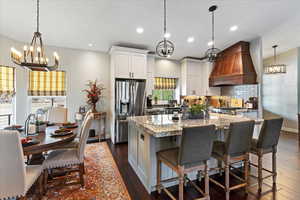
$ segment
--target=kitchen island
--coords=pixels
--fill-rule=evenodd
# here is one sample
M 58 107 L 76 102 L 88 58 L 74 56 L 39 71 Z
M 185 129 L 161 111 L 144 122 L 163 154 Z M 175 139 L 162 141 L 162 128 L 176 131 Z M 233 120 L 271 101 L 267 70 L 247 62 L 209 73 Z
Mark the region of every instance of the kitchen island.
M 149 193 L 156 190 L 156 152 L 165 149 L 179 146 L 183 127 L 203 126 L 213 124 L 218 128 L 215 134 L 215 139 L 224 140 L 225 136 L 224 131 L 232 122 L 238 122 L 250 120 L 251 119 L 238 115 L 233 116 L 231 115 L 211 113 L 209 119 L 185 120 L 172 121 L 172 115 L 161 115 L 139 116 L 129 118 L 128 143 L 128 161 L 143 184 Z M 177 177 L 176 173 L 162 163 L 162 180 Z M 209 162 L 209 167 L 215 167 L 218 162 L 212 158 Z M 191 180 L 196 178 L 196 173 L 187 174 Z M 177 184 L 177 180 L 166 184 L 167 187 Z M 259 124 L 263 121 L 259 119 L 252 119 L 256 121 L 256 124 Z

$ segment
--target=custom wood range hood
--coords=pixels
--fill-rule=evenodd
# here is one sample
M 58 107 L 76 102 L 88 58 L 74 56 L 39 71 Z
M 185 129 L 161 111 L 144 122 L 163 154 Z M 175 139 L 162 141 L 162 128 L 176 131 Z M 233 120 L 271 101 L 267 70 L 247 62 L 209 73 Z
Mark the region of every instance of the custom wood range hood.
M 217 60 L 214 64 L 214 67 L 210 75 L 209 82 L 209 87 L 224 86 L 234 85 L 253 84 L 257 84 L 257 76 L 251 57 L 249 48 L 250 44 L 249 42 L 241 41 L 237 43 L 219 53 L 219 56 Z

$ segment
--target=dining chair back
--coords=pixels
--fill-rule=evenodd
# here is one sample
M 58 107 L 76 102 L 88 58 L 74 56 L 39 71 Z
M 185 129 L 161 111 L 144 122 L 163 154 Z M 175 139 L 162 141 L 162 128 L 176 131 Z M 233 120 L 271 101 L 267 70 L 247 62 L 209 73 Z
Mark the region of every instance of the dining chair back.
M 47 115 L 47 121 L 49 121 L 51 123 L 66 123 L 67 121 L 67 113 L 68 109 L 63 107 L 53 107 L 49 109 Z
M 86 119 L 85 123 L 82 128 L 82 132 L 79 140 L 78 153 L 77 151 L 79 158 L 80 162 L 83 162 L 84 158 L 84 151 L 87 141 L 89 135 L 89 131 L 93 120 L 93 116 L 90 114 L 89 114 Z
M 251 146 L 251 142 L 253 135 L 255 122 L 256 121 L 253 120 L 249 121 L 230 123 L 229 131 L 226 142 L 226 150 L 225 150 L 227 155 L 234 156 L 242 155 L 250 151 Z
M 22 196 L 26 194 L 25 187 L 25 173 L 26 173 L 24 161 L 22 148 L 18 131 L 12 131 L 0 130 L 0 164 L 1 162 L 0 169 L 0 199 L 11 198 Z

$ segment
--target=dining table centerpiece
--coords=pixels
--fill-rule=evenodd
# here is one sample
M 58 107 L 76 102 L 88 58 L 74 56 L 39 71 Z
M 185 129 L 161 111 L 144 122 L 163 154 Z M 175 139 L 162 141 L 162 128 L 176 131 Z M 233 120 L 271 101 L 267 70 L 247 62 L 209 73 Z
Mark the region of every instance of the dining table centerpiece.
M 97 112 L 96 107 L 97 103 L 100 99 L 102 95 L 102 92 L 105 88 L 101 85 L 103 84 L 99 84 L 97 80 L 93 81 L 88 81 L 88 85 L 87 83 L 88 89 L 83 90 L 83 92 L 86 92 L 87 102 L 87 104 L 91 106 L 93 114 Z

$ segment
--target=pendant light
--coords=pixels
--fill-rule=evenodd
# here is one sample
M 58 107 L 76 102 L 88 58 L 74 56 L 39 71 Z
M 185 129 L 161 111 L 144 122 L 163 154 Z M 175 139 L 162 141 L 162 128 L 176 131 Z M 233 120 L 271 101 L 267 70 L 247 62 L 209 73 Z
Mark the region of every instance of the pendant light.
M 164 0 L 164 39 L 157 44 L 156 48 L 156 52 L 158 56 L 163 57 L 170 57 L 173 53 L 175 48 L 173 43 L 171 41 L 167 40 L 167 28 L 166 11 L 166 0 Z
M 215 62 L 217 58 L 218 54 L 219 52 L 220 54 L 220 50 L 217 48 L 215 48 L 215 32 L 214 27 L 215 29 L 214 24 L 215 26 L 214 12 L 216 11 L 217 7 L 218 6 L 214 5 L 210 7 L 209 8 L 209 12 L 211 13 L 212 17 L 212 39 L 211 41 L 212 45 L 211 45 L 212 47 L 207 50 L 205 54 L 205 56 L 208 60 L 210 62 Z
M 14 63 L 18 65 L 26 68 L 30 70 L 41 71 L 53 71 L 57 69 L 59 64 L 59 57 L 57 53 L 55 51 L 53 54 L 54 59 L 54 63 L 53 67 L 48 65 L 49 60 L 46 56 L 42 38 L 42 34 L 39 32 L 40 12 L 40 0 L 37 0 L 37 19 L 37 29 L 33 36 L 30 46 L 25 45 L 23 49 L 23 53 L 17 50 L 13 47 L 11 49 L 11 59 Z
M 286 73 L 286 65 L 284 64 L 278 64 L 276 58 L 277 60 L 276 49 L 278 46 L 279 45 L 275 45 L 273 46 L 272 47 L 274 51 L 274 57 L 273 57 L 274 59 L 273 64 L 269 65 L 264 68 L 264 73 L 267 74 L 285 73 Z

